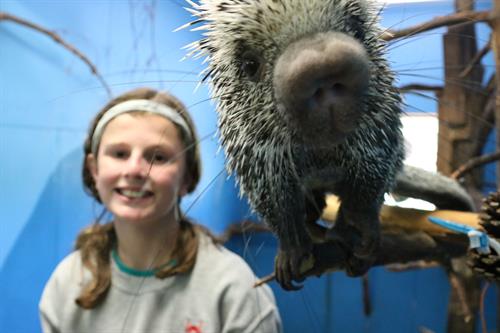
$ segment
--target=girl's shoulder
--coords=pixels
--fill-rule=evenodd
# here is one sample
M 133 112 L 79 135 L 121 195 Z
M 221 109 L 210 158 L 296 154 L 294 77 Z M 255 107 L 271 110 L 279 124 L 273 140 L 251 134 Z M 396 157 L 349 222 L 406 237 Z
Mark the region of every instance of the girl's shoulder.
M 75 250 L 62 259 L 57 265 L 52 274 L 48 282 L 56 283 L 60 287 L 70 284 L 81 284 L 85 278 L 87 278 L 91 275 L 83 265 L 80 250 Z

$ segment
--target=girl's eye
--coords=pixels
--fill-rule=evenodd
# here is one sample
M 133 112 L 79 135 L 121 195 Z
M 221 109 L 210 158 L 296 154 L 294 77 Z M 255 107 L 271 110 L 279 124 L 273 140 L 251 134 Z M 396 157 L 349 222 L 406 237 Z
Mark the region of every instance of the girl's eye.
M 127 157 L 128 155 L 128 153 L 124 150 L 116 150 L 111 152 L 111 156 L 115 157 L 113 158 L 123 159 Z
M 156 164 L 161 164 L 166 163 L 169 161 L 169 157 L 164 153 L 156 151 L 148 159 L 151 163 Z

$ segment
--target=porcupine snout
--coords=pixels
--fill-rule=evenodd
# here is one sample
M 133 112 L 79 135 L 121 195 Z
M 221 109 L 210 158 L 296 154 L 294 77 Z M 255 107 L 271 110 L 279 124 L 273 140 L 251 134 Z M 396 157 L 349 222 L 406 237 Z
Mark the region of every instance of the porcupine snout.
M 305 142 L 324 143 L 328 145 L 339 142 L 351 131 L 355 128 L 362 113 L 361 101 L 367 89 L 370 75 L 368 56 L 362 44 L 353 38 L 345 34 L 336 32 L 318 34 L 298 40 L 289 45 L 278 58 L 274 70 L 274 86 L 278 109 L 289 125 L 294 127 Z

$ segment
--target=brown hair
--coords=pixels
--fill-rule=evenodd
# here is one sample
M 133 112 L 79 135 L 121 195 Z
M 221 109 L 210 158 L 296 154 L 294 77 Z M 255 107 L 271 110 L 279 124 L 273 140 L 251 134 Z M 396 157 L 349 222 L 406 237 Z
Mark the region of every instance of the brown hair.
M 106 111 L 115 105 L 128 100 L 139 99 L 147 99 L 162 103 L 174 109 L 181 115 L 188 125 L 191 133 L 187 133 L 179 126 L 174 124 L 177 128 L 185 148 L 187 193 L 194 191 L 199 180 L 201 172 L 201 165 L 198 147 L 198 140 L 193 123 L 184 105 L 172 95 L 147 88 L 138 88 L 114 98 L 97 114 L 90 126 L 84 145 L 84 159 L 82 171 L 83 184 L 85 191 L 101 203 L 101 201 L 88 165 L 87 157 L 91 152 L 92 138 L 96 125 Z M 92 280 L 83 289 L 76 302 L 80 306 L 87 309 L 93 308 L 100 304 L 109 290 L 111 283 L 110 251 L 116 246 L 117 239 L 113 223 L 99 224 L 99 218 L 96 223 L 82 230 L 78 236 L 75 247 L 81 252 L 82 263 L 91 272 Z M 155 277 L 164 278 L 177 274 L 189 272 L 194 264 L 198 247 L 198 236 L 200 232 L 208 233 L 204 228 L 194 225 L 181 215 L 179 234 L 172 255 L 177 261 L 177 266 L 168 266 L 156 272 Z

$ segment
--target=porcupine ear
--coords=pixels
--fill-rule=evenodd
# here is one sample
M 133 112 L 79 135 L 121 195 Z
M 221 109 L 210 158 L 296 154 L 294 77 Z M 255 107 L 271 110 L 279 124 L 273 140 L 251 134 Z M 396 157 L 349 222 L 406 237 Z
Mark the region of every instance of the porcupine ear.
M 468 252 L 469 264 L 476 273 L 488 280 L 498 282 L 500 281 L 500 254 L 493 251 L 488 254 L 482 254 L 475 250 L 471 250 Z M 493 238 L 500 242 L 500 193 L 496 192 L 489 195 L 483 202 L 480 225 L 484 228 L 490 238 Z

